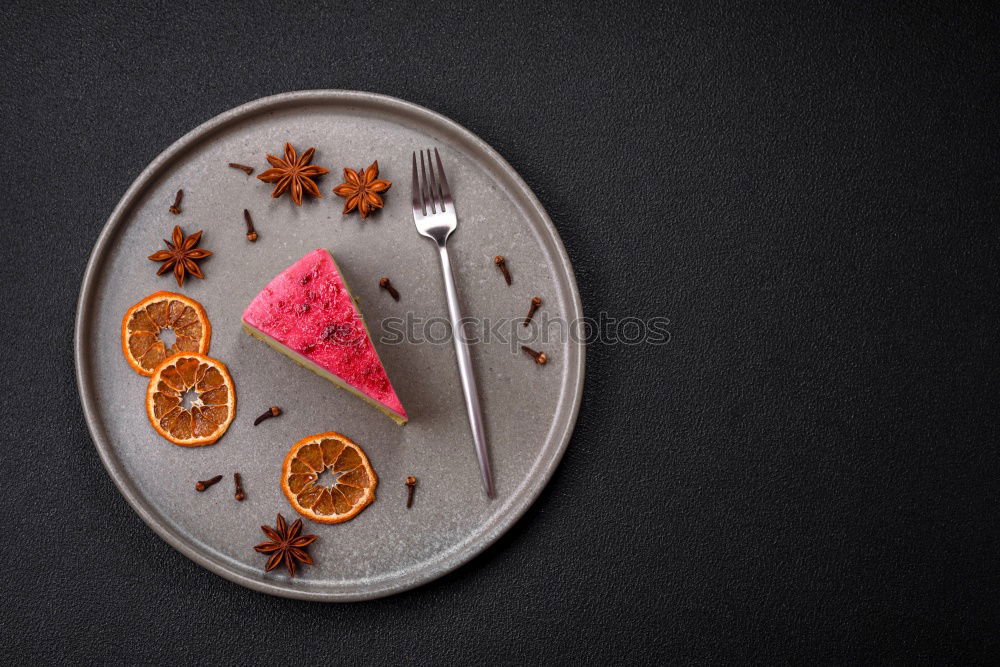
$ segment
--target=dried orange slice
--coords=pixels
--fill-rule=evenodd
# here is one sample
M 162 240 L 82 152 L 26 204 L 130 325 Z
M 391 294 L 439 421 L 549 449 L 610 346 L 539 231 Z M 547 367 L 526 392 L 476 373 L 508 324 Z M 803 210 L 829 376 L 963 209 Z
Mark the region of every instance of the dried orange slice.
M 148 296 L 127 310 L 122 322 L 122 348 L 126 359 L 132 368 L 142 375 L 150 376 L 158 365 L 166 359 L 176 354 L 186 352 L 206 354 L 209 349 L 211 334 L 211 325 L 201 304 L 183 295 L 162 291 Z M 161 332 L 172 330 L 176 341 L 167 346 L 161 338 Z
M 150 423 L 159 434 L 174 444 L 190 447 L 214 444 L 225 432 L 235 416 L 236 395 L 233 381 L 225 365 L 216 360 L 197 353 L 183 353 L 164 360 L 153 372 L 147 389 L 146 410 Z
M 291 448 L 284 461 L 281 480 L 282 490 L 294 509 L 303 516 L 319 523 L 332 524 L 348 521 L 357 515 L 375 499 L 375 491 L 378 481 L 367 457 L 361 448 L 347 437 L 335 432 L 328 432 L 302 439 Z M 332 476 L 326 486 L 319 476 L 325 472 Z

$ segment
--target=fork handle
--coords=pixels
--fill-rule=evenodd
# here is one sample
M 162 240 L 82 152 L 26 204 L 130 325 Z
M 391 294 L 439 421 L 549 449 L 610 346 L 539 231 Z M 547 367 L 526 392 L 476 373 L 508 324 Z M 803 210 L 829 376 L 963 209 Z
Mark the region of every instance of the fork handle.
M 449 313 L 454 337 L 454 343 L 462 387 L 484 487 L 487 496 L 492 499 L 495 495 L 481 412 L 469 347 L 466 337 L 452 269 L 447 249 L 443 242 L 438 245 Z

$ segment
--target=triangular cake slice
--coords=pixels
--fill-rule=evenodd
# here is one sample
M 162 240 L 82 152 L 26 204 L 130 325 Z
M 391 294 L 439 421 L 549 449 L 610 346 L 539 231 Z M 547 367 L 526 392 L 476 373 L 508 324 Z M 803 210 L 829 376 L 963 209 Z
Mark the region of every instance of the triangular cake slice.
M 408 418 L 375 349 L 362 316 L 331 254 L 326 249 L 318 249 L 308 254 L 274 278 L 249 304 L 242 316 L 243 325 L 249 334 L 264 341 L 299 364 L 364 399 L 402 425 Z

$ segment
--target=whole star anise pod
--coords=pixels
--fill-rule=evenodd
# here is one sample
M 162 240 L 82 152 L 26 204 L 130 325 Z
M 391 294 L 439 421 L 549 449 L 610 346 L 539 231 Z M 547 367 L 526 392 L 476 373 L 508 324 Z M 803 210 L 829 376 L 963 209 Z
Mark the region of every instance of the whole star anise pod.
M 317 535 L 307 535 L 299 536 L 303 524 L 298 518 L 289 528 L 286 524 L 284 517 L 279 513 L 277 517 L 275 529 L 268 526 L 261 526 L 261 530 L 271 541 L 263 543 L 254 547 L 257 552 L 271 555 L 265 567 L 265 571 L 270 571 L 283 563 L 289 571 L 290 576 L 294 577 L 297 565 L 296 561 L 312 565 L 313 561 L 304 549 L 316 539 Z
M 204 280 L 204 276 L 196 262 L 214 254 L 207 250 L 195 247 L 199 242 L 203 232 L 201 231 L 185 238 L 180 226 L 175 226 L 172 235 L 172 241 L 163 240 L 168 249 L 157 251 L 147 258 L 154 261 L 164 262 L 158 270 L 156 275 L 161 275 L 172 268 L 178 285 L 182 286 L 187 272 Z
M 274 199 L 289 191 L 292 201 L 297 205 L 301 205 L 304 191 L 316 197 L 322 198 L 322 194 L 311 177 L 329 173 L 328 169 L 314 165 L 309 165 L 315 151 L 314 147 L 309 148 L 299 157 L 290 143 L 286 141 L 284 149 L 284 159 L 266 153 L 266 160 L 274 167 L 259 174 L 257 178 L 267 183 L 277 183 L 271 195 Z
M 377 160 L 366 169 L 362 169 L 359 173 L 349 168 L 344 169 L 344 183 L 333 189 L 334 194 L 346 198 L 343 214 L 347 214 L 358 208 L 362 218 L 367 218 L 369 214 L 385 206 L 379 194 L 385 192 L 391 187 L 392 183 L 388 181 L 378 179 L 378 164 Z

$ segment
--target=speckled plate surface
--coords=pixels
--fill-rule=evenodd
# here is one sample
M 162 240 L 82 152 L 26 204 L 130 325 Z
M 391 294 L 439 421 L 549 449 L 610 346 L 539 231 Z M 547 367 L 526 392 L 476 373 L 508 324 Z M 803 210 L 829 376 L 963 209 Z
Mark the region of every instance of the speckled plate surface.
M 83 281 L 77 315 L 75 353 L 81 402 L 98 452 L 125 498 L 161 537 L 196 562 L 236 583 L 273 595 L 344 602 L 379 597 L 421 585 L 469 561 L 504 533 L 539 495 L 566 448 L 580 404 L 584 369 L 584 344 L 568 338 L 536 343 L 552 360 L 541 368 L 511 343 L 494 337 L 473 348 L 498 496 L 490 502 L 482 492 L 451 343 L 441 340 L 447 311 L 438 260 L 431 243 L 416 233 L 410 210 L 410 155 L 415 148 L 439 147 L 459 213 L 459 226 L 450 243 L 464 315 L 491 322 L 523 317 L 531 296 L 542 295 L 545 315 L 571 322 L 582 317 L 580 298 L 564 247 L 541 205 L 513 169 L 485 143 L 459 125 L 427 109 L 390 97 L 347 91 L 305 91 L 264 98 L 226 112 L 187 134 L 153 161 L 126 192 L 96 243 Z M 402 428 L 362 401 L 295 364 L 241 331 L 240 314 L 255 294 L 276 274 L 317 246 L 331 249 L 360 304 L 388 373 L 411 419 Z M 237 416 L 226 435 L 213 446 L 189 449 L 175 446 L 155 435 L 142 407 L 147 381 L 129 368 L 120 350 L 120 319 L 129 306 L 156 290 L 178 291 L 202 302 L 213 325 L 210 355 L 228 365 L 238 392 Z M 293 581 L 282 571 L 262 572 L 265 558 L 251 549 L 264 539 L 258 526 L 272 523 L 279 511 L 291 520 L 296 516 L 279 488 L 282 457 L 299 438 L 331 430 L 342 432 L 363 446 L 379 477 L 376 502 L 349 523 L 327 526 L 306 522 L 306 531 L 320 536 L 310 549 L 317 565 L 303 568 Z M 265 168 L 264 153 L 280 154 L 287 139 L 300 150 L 316 146 L 315 163 L 332 170 L 317 181 L 324 195 L 296 207 L 254 177 Z M 202 264 L 206 280 L 190 279 L 179 289 L 170 274 L 158 277 L 149 256 L 177 223 L 188 233 L 204 229 L 202 246 L 216 253 Z M 382 178 L 393 181 L 384 209 L 368 222 L 341 214 L 343 200 L 331 194 L 345 166 L 358 169 L 378 158 Z M 390 317 L 435 322 L 420 341 L 390 342 Z M 515 282 L 507 288 L 491 259 L 496 253 L 508 256 Z M 242 209 L 252 212 L 261 238 L 254 245 L 245 240 Z M 377 286 L 379 276 L 388 274 L 403 295 L 398 304 Z M 284 415 L 253 428 L 252 420 L 271 404 L 283 407 Z M 232 471 L 242 473 L 248 498 L 240 504 L 233 499 Z M 204 493 L 194 492 L 194 481 L 224 473 L 226 479 Z M 407 475 L 419 477 L 414 507 L 405 509 Z M 167 210 L 177 189 L 185 189 L 181 216 Z M 254 166 L 255 176 L 227 167 L 228 161 Z

